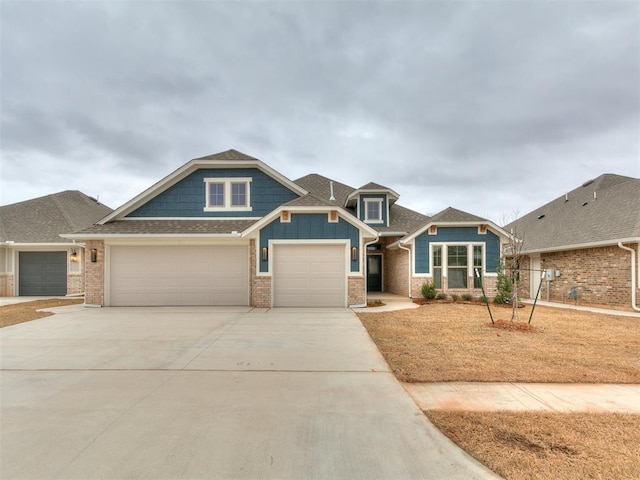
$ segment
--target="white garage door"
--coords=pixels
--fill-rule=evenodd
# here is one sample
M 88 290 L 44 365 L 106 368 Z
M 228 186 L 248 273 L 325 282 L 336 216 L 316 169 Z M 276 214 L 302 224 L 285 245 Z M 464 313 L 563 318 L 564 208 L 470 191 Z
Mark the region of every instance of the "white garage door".
M 110 250 L 110 304 L 116 306 L 212 305 L 248 305 L 248 246 L 113 246 Z
M 274 246 L 273 263 L 274 305 L 278 307 L 346 307 L 346 282 L 345 249 L 344 245 L 317 245 L 278 245 Z

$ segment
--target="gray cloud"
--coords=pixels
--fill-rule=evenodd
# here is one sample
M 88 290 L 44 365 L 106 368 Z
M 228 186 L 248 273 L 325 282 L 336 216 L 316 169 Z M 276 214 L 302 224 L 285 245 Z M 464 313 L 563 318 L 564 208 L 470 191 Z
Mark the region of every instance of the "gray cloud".
M 2 204 L 70 188 L 70 183 L 92 195 L 101 190 L 104 202 L 117 207 L 189 159 L 234 147 L 258 157 L 292 179 L 315 171 L 356 187 L 373 180 L 399 191 L 402 203 L 430 214 L 449 205 L 497 220 L 516 209 L 523 213 L 606 171 L 640 177 L 640 4 L 625 1 L 493 2 L 130 2 L 28 1 L 5 0 L 1 5 Z M 95 175 L 60 175 L 69 169 L 92 171 Z M 37 163 L 40 175 L 19 165 Z

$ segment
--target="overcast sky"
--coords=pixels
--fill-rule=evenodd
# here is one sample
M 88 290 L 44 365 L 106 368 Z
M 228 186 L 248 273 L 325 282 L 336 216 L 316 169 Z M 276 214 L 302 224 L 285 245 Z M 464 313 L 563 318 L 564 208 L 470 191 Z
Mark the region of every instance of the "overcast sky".
M 193 158 L 234 148 L 258 158 L 292 180 L 316 172 L 355 187 L 374 181 L 398 191 L 401 204 L 429 215 L 451 206 L 503 224 L 605 172 L 640 177 L 640 3 L 636 1 L 366 1 L 62 1 L 1 0 L 1 165 L 0 204 L 8 204 L 69 189 L 78 189 L 114 209 Z

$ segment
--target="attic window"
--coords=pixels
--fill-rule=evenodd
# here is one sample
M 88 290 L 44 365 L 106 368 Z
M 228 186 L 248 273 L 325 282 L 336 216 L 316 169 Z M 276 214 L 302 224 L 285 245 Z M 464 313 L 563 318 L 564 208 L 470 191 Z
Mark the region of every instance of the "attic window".
M 364 221 L 367 223 L 382 223 L 383 220 L 382 215 L 382 199 L 364 199 Z
M 251 211 L 250 200 L 250 190 L 251 178 L 204 178 L 205 186 L 205 212 L 236 211 Z
M 538 216 L 537 219 L 539 220 L 543 219 L 546 215 L 544 214 L 542 214 Z

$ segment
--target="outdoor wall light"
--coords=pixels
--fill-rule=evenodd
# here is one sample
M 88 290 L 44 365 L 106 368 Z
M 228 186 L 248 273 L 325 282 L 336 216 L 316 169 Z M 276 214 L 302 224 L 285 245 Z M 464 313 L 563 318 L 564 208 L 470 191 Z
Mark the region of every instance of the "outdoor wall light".
M 98 252 L 96 248 L 92 248 L 90 251 L 91 262 L 94 263 L 98 262 L 97 261 L 97 258 Z
M 357 261 L 358 257 L 358 248 L 354 246 L 354 247 L 351 248 L 351 261 Z
M 268 261 L 268 248 L 266 247 L 262 247 L 262 261 Z
M 76 262 L 78 261 L 78 257 L 77 252 L 75 249 L 72 249 L 70 255 L 70 261 L 75 263 Z

